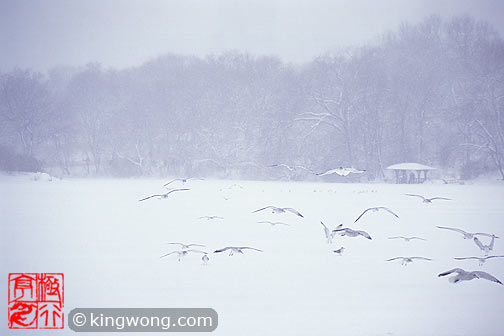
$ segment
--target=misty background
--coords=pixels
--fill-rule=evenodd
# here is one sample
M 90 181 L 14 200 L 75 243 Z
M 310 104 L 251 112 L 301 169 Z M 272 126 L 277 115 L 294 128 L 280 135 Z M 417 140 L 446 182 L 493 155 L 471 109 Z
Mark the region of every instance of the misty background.
M 114 13 L 113 2 L 100 7 L 91 1 L 82 8 L 82 17 L 96 15 L 98 25 L 85 25 L 75 14 L 66 16 L 63 5 L 54 14 L 60 25 L 51 24 L 50 15 L 35 16 L 52 8 L 39 3 L 6 1 L 0 25 L 5 48 L 0 60 L 0 170 L 45 171 L 57 176 L 189 176 L 256 179 L 285 178 L 301 180 L 313 178 L 303 171 L 292 173 L 270 169 L 268 165 L 282 163 L 300 165 L 318 171 L 344 166 L 367 170 L 366 180 L 384 180 L 386 166 L 401 162 L 418 162 L 441 168 L 441 176 L 468 179 L 490 173 L 504 179 L 504 48 L 501 25 L 495 23 L 501 12 L 486 10 L 485 20 L 471 16 L 423 15 L 422 7 L 389 2 L 409 10 L 386 13 L 386 6 L 375 12 L 370 2 L 360 2 L 351 10 L 369 13 L 356 20 L 354 15 L 346 19 L 347 29 L 335 29 L 339 23 L 330 16 L 346 17 L 331 6 L 293 6 L 298 16 L 289 11 L 287 2 L 277 2 L 276 10 L 270 10 L 263 1 L 258 6 L 208 2 L 202 7 L 177 4 L 169 16 L 146 5 L 136 19 L 152 18 L 150 25 L 136 25 L 133 16 L 111 15 L 104 19 L 103 13 Z M 237 15 L 225 15 L 219 26 L 220 13 L 231 6 Z M 382 31 L 375 31 L 376 25 L 364 23 L 367 16 L 371 21 L 374 14 Z M 125 34 L 117 20 L 130 25 L 130 34 Z M 163 18 L 178 29 L 172 30 L 162 26 Z M 195 28 L 189 17 L 204 18 Z M 34 34 L 39 26 L 49 27 L 42 35 Z M 155 36 L 163 36 L 175 43 L 165 44 Z M 30 35 L 23 30 L 23 24 L 31 25 Z M 310 9 L 314 11 L 303 20 L 301 14 Z M 324 35 L 313 34 L 315 25 Z M 88 40 L 67 41 L 77 36 Z M 60 33 L 68 24 L 69 33 Z M 204 31 L 203 40 L 195 31 Z M 331 35 L 337 43 L 327 43 Z M 343 7 L 353 6 L 343 0 Z M 165 34 L 151 34 L 157 29 Z

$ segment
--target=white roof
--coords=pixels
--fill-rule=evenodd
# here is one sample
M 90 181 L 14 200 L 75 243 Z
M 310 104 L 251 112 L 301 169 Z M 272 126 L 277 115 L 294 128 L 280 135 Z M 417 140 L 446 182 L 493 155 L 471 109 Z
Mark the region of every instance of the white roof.
M 385 169 L 394 170 L 432 170 L 436 169 L 436 168 L 424 165 L 417 163 L 398 163 L 400 164 L 395 164 L 388 167 Z

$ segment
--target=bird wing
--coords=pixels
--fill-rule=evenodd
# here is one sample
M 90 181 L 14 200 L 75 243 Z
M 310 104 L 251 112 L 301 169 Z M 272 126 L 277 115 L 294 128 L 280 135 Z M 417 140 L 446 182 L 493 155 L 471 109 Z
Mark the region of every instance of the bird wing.
M 178 251 L 175 251 L 168 253 L 160 257 L 161 258 L 162 258 L 175 253 L 178 253 Z
M 176 181 L 181 180 L 179 179 L 174 179 L 164 184 L 163 186 L 166 186 Z
M 484 246 L 481 242 L 477 237 L 474 237 L 473 241 L 475 242 L 478 247 L 482 250 L 484 250 L 485 247 Z
M 454 259 L 458 260 L 462 260 L 475 259 L 481 259 L 477 257 L 454 257 Z
M 447 227 L 441 226 L 437 226 L 437 228 L 443 229 L 450 230 L 464 234 L 466 234 L 468 233 L 460 229 L 456 228 Z
M 163 195 L 156 194 L 154 195 L 152 195 L 139 200 L 138 202 L 145 201 L 145 200 L 155 197 L 159 197 Z
M 474 233 L 474 235 L 480 235 L 490 237 L 494 236 L 494 235 L 486 233 Z M 500 238 L 497 236 L 495 236 L 495 238 Z
M 394 261 L 395 260 L 404 259 L 404 257 L 395 257 L 393 258 L 385 260 L 388 261 Z
M 257 251 L 261 252 L 265 252 L 264 251 L 256 248 L 248 247 L 240 247 L 238 248 L 242 250 L 244 249 L 248 249 Z
M 378 209 L 382 209 L 385 210 L 393 215 L 397 218 L 399 218 L 399 216 L 391 210 L 389 208 L 385 207 L 378 207 Z
M 365 210 L 358 216 L 358 218 L 353 222 L 355 223 L 367 212 L 373 209 L 374 208 L 369 208 Z
M 186 191 L 191 190 L 186 188 L 182 188 L 180 189 L 173 189 L 167 192 L 165 195 L 167 195 L 174 192 L 181 191 Z
M 455 272 L 457 273 L 461 273 L 466 272 L 462 269 L 458 268 L 453 268 L 455 269 L 452 269 L 448 271 L 443 272 L 439 274 L 438 273 L 438 277 L 445 276 Z
M 453 200 L 448 198 L 442 197 L 434 197 L 429 199 L 432 201 L 433 200 Z
M 183 246 L 184 246 L 184 244 L 176 242 L 168 242 L 164 244 L 178 245 Z
M 232 247 L 224 247 L 226 248 L 219 249 L 214 251 L 213 253 L 218 253 L 223 252 L 227 250 L 232 249 Z
M 407 239 L 405 237 L 401 236 L 396 236 L 392 237 L 388 237 L 388 239 Z
M 190 249 L 191 250 L 187 250 L 187 252 L 201 253 L 206 254 L 207 254 L 207 252 L 198 250 L 194 250 Z M 197 245 L 195 244 L 190 244 L 193 245 Z
M 422 195 L 412 194 L 404 194 L 407 196 L 411 196 L 420 198 L 424 200 L 425 200 L 425 197 L 421 196 Z
M 190 247 L 191 246 L 205 247 L 205 245 L 199 244 L 187 244 L 186 246 Z
M 268 207 L 264 207 L 260 209 L 253 211 L 252 213 L 258 212 L 266 209 L 275 209 L 278 207 L 270 206 L 266 206 Z
M 323 176 L 332 174 L 337 173 L 338 169 L 337 167 L 336 169 L 332 169 L 324 172 L 322 173 L 316 173 L 315 175 L 319 176 Z
M 473 271 L 472 273 L 476 275 L 479 279 L 480 278 L 488 280 L 502 284 L 502 282 L 490 274 L 486 272 L 480 271 Z
M 372 240 L 371 236 L 366 232 L 364 231 L 355 231 L 359 234 L 370 240 Z
M 410 239 L 415 239 L 419 240 L 428 241 L 426 239 L 419 237 L 414 236 L 409 238 Z
M 414 259 L 425 260 L 431 261 L 432 260 L 431 258 L 421 257 L 410 257 L 410 259 Z
M 330 232 L 329 234 L 329 230 L 325 224 L 321 221 L 320 222 L 324 229 L 324 231 L 326 238 L 329 238 Z
M 291 171 L 293 170 L 293 168 L 285 164 L 275 164 L 267 166 L 270 167 L 284 167 Z
M 490 256 L 486 257 L 486 259 L 495 258 L 503 258 L 504 256 L 504 255 L 501 255 L 497 256 Z
M 300 217 L 304 218 L 304 217 L 301 213 L 296 210 L 292 208 L 283 208 L 283 210 L 288 211 L 295 214 Z

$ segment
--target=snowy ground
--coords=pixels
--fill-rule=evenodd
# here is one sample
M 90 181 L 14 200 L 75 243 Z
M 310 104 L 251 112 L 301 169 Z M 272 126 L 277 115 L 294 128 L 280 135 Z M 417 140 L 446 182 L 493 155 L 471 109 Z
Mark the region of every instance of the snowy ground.
M 490 260 L 481 268 L 476 261 L 457 261 L 452 258 L 483 255 L 475 244 L 454 232 L 437 229 L 436 225 L 459 227 L 468 231 L 482 231 L 498 234 L 493 253 L 504 255 L 504 187 L 500 185 L 418 185 L 350 184 L 232 181 L 191 181 L 186 184 L 190 191 L 171 194 L 167 199 L 138 202 L 140 198 L 162 191 L 162 180 L 32 180 L 25 175 L 9 176 L 0 176 L 1 299 L 7 307 L 7 273 L 20 272 L 63 272 L 65 276 L 65 312 L 77 307 L 212 307 L 219 313 L 219 325 L 214 335 L 504 335 L 504 286 L 485 280 L 476 280 L 454 284 L 436 274 L 455 267 L 471 270 L 484 270 L 504 281 L 504 258 Z M 250 246 L 263 249 L 264 253 L 247 251 L 244 255 L 211 254 L 209 266 L 202 265 L 200 254 L 189 255 L 180 261 L 173 255 L 160 260 L 160 256 L 177 248 L 162 243 L 172 241 L 206 244 L 208 252 L 226 246 Z M 369 233 L 374 240 L 336 236 L 332 245 L 326 244 L 320 220 L 333 227 L 340 223 Z M 266 205 L 297 208 L 304 216 L 304 220 L 292 214 L 250 213 Z M 366 207 L 386 205 L 399 214 L 400 220 L 385 212 L 369 213 L 354 225 L 353 221 Z M 385 260 L 397 256 L 422 256 L 435 259 L 431 261 L 415 261 L 407 266 Z M 455 200 L 426 204 L 403 193 L 450 197 Z M 34 334 L 7 330 L 7 309 L 0 317 L 1 335 Z M 416 235 L 429 240 L 405 242 L 386 238 L 398 235 Z M 274 227 L 256 222 L 264 220 L 283 221 L 291 225 Z M 203 220 L 198 216 L 221 215 L 223 220 Z M 341 257 L 330 252 L 342 246 L 346 248 Z M 74 334 L 68 328 L 50 335 Z

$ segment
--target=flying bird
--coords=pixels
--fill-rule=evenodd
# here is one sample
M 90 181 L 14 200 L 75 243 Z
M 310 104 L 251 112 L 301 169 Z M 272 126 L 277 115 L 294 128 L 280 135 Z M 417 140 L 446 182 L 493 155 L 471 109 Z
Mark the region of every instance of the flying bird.
M 461 281 L 467 281 L 475 279 L 485 279 L 502 285 L 503 283 L 499 280 L 490 274 L 486 272 L 480 271 L 472 271 L 468 272 L 460 268 L 454 268 L 454 269 L 438 274 L 438 278 L 444 276 L 454 273 L 458 273 L 457 274 L 449 278 L 449 282 L 453 283 L 457 283 Z
M 304 218 L 304 216 L 296 210 L 292 208 L 281 208 L 273 206 L 268 206 L 254 211 L 251 213 L 255 213 L 263 210 L 270 209 L 271 209 L 272 213 L 283 213 L 290 212 L 300 217 Z
M 155 194 L 144 198 L 139 200 L 139 202 L 144 201 L 151 198 L 158 197 L 158 199 L 160 199 L 167 198 L 169 194 L 174 193 L 172 192 L 183 191 L 187 191 L 191 189 L 173 189 L 163 194 Z
M 223 217 L 217 216 L 200 216 L 202 217 L 198 217 L 198 219 L 205 219 L 209 220 L 220 219 L 224 219 Z
M 340 235 L 341 236 L 346 236 L 353 237 L 362 236 L 370 240 L 372 240 L 371 236 L 366 232 L 364 231 L 355 230 L 348 228 L 342 228 L 338 229 L 332 230 L 332 233 L 336 233 Z
M 384 210 L 390 213 L 396 217 L 397 218 L 399 218 L 399 216 L 387 207 L 382 207 L 382 206 L 380 207 L 375 207 L 369 208 L 363 211 L 354 222 L 355 223 L 365 214 L 370 211 L 375 212 L 379 211 L 380 210 Z
M 208 253 L 203 251 L 197 250 L 183 250 L 179 251 L 174 251 L 166 254 L 160 257 L 160 258 L 164 258 L 165 257 L 173 254 L 177 254 L 178 256 L 178 261 L 180 262 L 182 257 L 183 257 L 190 253 L 190 252 L 197 253 L 201 253 L 206 254 Z
M 473 240 L 478 247 L 479 247 L 482 252 L 484 252 L 485 256 L 488 256 L 489 252 L 493 250 L 494 242 L 496 236 L 494 235 L 492 235 L 491 241 L 489 245 L 485 245 L 476 237 L 475 236 Z
M 327 226 L 321 221 L 320 222 L 323 227 L 324 233 L 326 238 L 326 242 L 329 244 L 333 243 L 332 242 L 332 238 L 333 238 L 335 234 L 334 229 L 333 231 L 329 230 Z M 341 228 L 343 224 L 339 224 L 336 228 L 337 229 Z
M 348 175 L 353 173 L 356 174 L 361 174 L 365 172 L 365 170 L 359 170 L 352 168 L 346 168 L 340 167 L 338 168 L 333 169 L 320 173 L 316 173 L 317 176 L 323 176 L 327 175 L 336 174 L 340 176 L 348 176 Z
M 403 266 L 407 266 L 408 263 L 413 262 L 413 260 L 425 260 L 430 261 L 433 259 L 422 257 L 397 257 L 389 259 L 386 261 L 402 260 L 402 264 Z
M 184 184 L 191 180 L 204 180 L 201 178 L 196 178 L 190 177 L 192 178 L 180 178 L 174 179 L 164 184 L 165 187 L 170 184 L 177 181 L 181 181 Z
M 463 230 L 456 228 L 451 227 L 437 226 L 437 228 L 442 229 L 454 231 L 462 234 L 464 239 L 472 239 L 476 236 L 478 235 L 491 237 L 493 236 L 496 238 L 500 238 L 492 234 L 484 233 L 473 233 L 467 232 Z
M 247 249 L 256 251 L 261 252 L 265 252 L 262 250 L 250 247 L 224 247 L 226 248 L 219 249 L 214 251 L 214 253 L 218 253 L 223 252 L 228 250 L 230 251 L 229 256 L 233 256 L 236 252 L 237 253 L 243 254 L 243 250 L 245 250 Z
M 423 203 L 432 203 L 433 200 L 453 200 L 448 198 L 442 197 L 425 198 L 424 196 L 415 194 L 404 194 L 407 196 L 411 196 L 421 198 L 423 201 Z
M 410 237 L 399 236 L 396 236 L 392 237 L 388 237 L 388 239 L 402 239 L 407 242 L 410 242 L 412 240 L 418 240 L 427 241 L 426 239 L 419 237 L 414 236 Z
M 345 249 L 346 248 L 342 247 L 336 250 L 333 250 L 333 253 L 337 254 L 341 256 L 343 252 Z
M 476 257 L 456 257 L 453 259 L 460 260 L 467 260 L 474 259 L 479 261 L 479 266 L 482 266 L 488 259 L 495 258 L 504 258 L 504 255 L 499 255 L 501 256 L 494 256 Z
M 179 245 L 180 246 L 182 250 L 188 249 L 192 246 L 203 247 L 205 247 L 205 245 L 197 244 L 187 244 L 176 242 L 169 242 L 164 244 L 177 245 Z
M 264 221 L 259 221 L 256 223 L 270 224 L 271 226 L 282 225 L 286 226 L 290 226 L 291 225 L 286 223 L 280 222 Z

